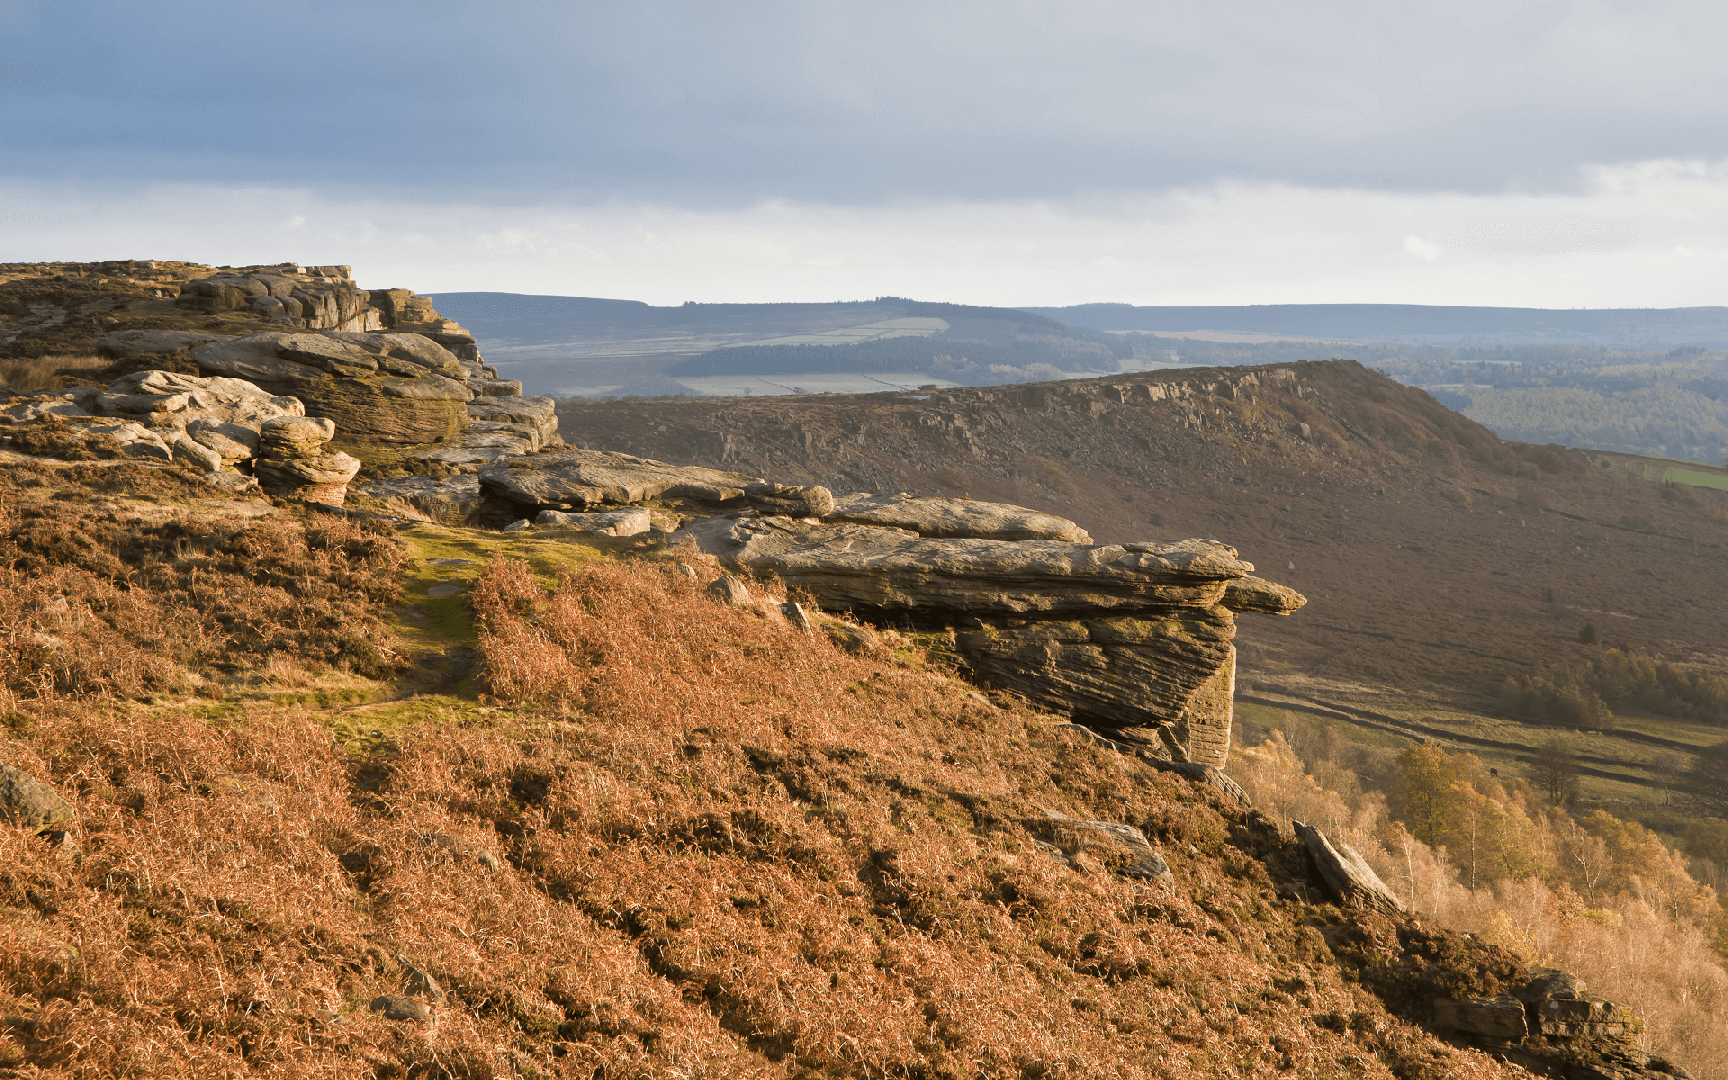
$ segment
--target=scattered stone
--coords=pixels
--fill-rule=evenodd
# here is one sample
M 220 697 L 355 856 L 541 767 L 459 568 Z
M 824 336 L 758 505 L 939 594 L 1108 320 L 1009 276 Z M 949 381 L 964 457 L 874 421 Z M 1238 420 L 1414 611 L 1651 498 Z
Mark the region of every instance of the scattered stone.
M 557 526 L 587 535 L 619 537 L 633 536 L 648 532 L 653 527 L 650 512 L 645 509 L 628 509 L 618 511 L 587 513 L 567 513 L 549 510 L 540 512 L 535 519 L 535 525 Z
M 73 807 L 57 794 L 52 787 L 11 766 L 0 764 L 0 819 L 11 825 L 40 829 L 73 821 L 76 815 Z
M 884 650 L 884 644 L 880 635 L 870 628 L 839 619 L 824 619 L 821 625 L 825 634 L 835 646 L 852 655 L 862 656 L 878 654 Z
M 483 565 L 480 561 L 466 558 L 436 558 L 427 560 L 428 565 L 440 567 L 474 567 Z
M 834 500 L 829 490 L 820 486 L 792 486 L 766 482 L 757 482 L 745 486 L 745 496 L 749 505 L 761 514 L 808 518 L 823 518 L 834 511 Z
M 531 528 L 531 522 L 526 519 L 520 519 L 505 526 L 501 531 L 509 533 L 525 531 Z
M 1292 822 L 1297 837 L 1303 841 L 1322 877 L 1338 902 L 1344 906 L 1372 909 L 1388 914 L 1401 914 L 1403 905 L 1358 853 L 1342 843 L 1334 845 L 1319 831 L 1300 822 Z
M 386 1019 L 396 1021 L 430 1022 L 432 1015 L 432 1008 L 424 1002 L 408 996 L 394 994 L 380 995 L 371 1002 L 370 1009 L 376 1012 L 382 1012 Z
M 1053 811 L 1046 811 L 1048 823 L 1033 823 L 1034 833 L 1077 870 L 1106 869 L 1120 876 L 1163 886 L 1174 886 L 1175 879 L 1167 864 L 1138 828 L 1111 822 L 1074 819 Z
M 827 520 L 908 530 L 926 538 L 959 538 L 1005 540 L 1051 540 L 1090 545 L 1090 535 L 1072 521 L 1015 505 L 975 501 L 968 499 L 890 495 L 886 496 L 857 493 L 836 498 Z
M 713 597 L 730 606 L 745 607 L 751 605 L 751 596 L 745 583 L 733 575 L 724 575 L 709 584 L 707 591 Z
M 814 627 L 809 617 L 799 602 L 789 602 L 781 604 L 781 611 L 791 625 L 808 635 L 814 634 Z
M 1158 770 L 1178 774 L 1194 782 L 1211 784 L 1244 808 L 1251 808 L 1253 804 L 1247 792 L 1218 766 L 1197 762 L 1183 762 L 1163 760 L 1150 755 L 1142 754 L 1141 759 Z
M 404 957 L 400 952 L 394 955 L 395 961 L 404 972 L 404 994 L 413 997 L 423 998 L 439 1003 L 445 999 L 445 993 L 434 977 L 428 972 L 419 968 Z
M 426 593 L 428 598 L 439 599 L 459 595 L 464 591 L 460 585 L 441 584 L 429 587 Z

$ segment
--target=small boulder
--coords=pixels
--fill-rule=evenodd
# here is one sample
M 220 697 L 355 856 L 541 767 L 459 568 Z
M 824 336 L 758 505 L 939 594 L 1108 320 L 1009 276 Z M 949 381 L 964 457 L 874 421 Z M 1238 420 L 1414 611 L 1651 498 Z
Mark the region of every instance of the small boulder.
M 73 807 L 58 795 L 50 786 L 11 766 L 0 765 L 0 819 L 12 825 L 39 829 L 73 821 L 75 815 Z
M 378 997 L 370 1003 L 371 1011 L 382 1012 L 386 1019 L 397 1021 L 430 1022 L 432 1016 L 432 1008 L 424 1002 L 408 996 L 395 994 L 386 994 Z
M 1377 910 L 1387 914 L 1402 914 L 1403 905 L 1360 855 L 1343 843 L 1334 845 L 1319 831 L 1300 822 L 1292 822 L 1294 831 L 1307 848 L 1319 872 L 1336 899 L 1344 906 Z
M 724 575 L 709 584 L 707 592 L 716 599 L 731 606 L 743 607 L 751 605 L 751 597 L 747 586 L 739 579 L 732 575 Z

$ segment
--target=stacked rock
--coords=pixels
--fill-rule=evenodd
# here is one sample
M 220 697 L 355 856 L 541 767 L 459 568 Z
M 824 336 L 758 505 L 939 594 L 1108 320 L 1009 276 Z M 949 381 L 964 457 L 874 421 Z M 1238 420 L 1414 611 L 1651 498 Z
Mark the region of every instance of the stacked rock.
M 361 462 L 340 451 L 329 451 L 326 446 L 335 433 L 335 423 L 325 418 L 286 417 L 265 422 L 262 426 L 259 453 L 253 472 L 267 493 L 295 497 L 305 501 L 333 506 L 344 505 L 348 483 L 359 470 Z

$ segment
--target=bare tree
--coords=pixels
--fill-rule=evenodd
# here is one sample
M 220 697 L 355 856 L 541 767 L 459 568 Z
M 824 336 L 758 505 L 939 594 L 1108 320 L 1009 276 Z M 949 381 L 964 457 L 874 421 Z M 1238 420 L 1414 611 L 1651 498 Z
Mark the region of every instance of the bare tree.
M 1532 780 L 1554 806 L 1563 806 L 1576 799 L 1579 791 L 1580 770 L 1566 738 L 1555 734 L 1536 748 L 1532 761 Z

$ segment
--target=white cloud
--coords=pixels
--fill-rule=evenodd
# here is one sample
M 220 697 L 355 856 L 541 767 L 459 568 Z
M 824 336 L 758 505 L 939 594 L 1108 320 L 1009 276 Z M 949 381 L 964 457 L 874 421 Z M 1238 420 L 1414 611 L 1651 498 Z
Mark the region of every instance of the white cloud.
M 856 299 L 888 294 L 983 304 L 1052 305 L 1100 301 L 1164 304 L 1375 302 L 1566 307 L 1679 306 L 1722 303 L 1728 259 L 1728 168 L 1719 163 L 1657 161 L 1588 169 L 1568 193 L 1432 194 L 1235 183 L 1127 195 L 1043 200 L 911 202 L 888 206 L 839 207 L 781 201 L 710 210 L 621 202 L 592 206 L 363 201 L 299 188 L 167 186 L 125 192 L 0 183 L 0 246 L 11 259 L 181 258 L 213 263 L 351 263 L 362 283 L 422 291 L 487 290 L 629 298 L 655 303 Z M 1474 235 L 1505 241 L 1472 247 L 1424 238 Z M 1540 261 L 1502 252 L 1533 250 L 1545 243 L 1556 252 Z
M 1414 234 L 1409 234 L 1405 239 L 1403 243 L 1404 250 L 1410 254 L 1429 262 L 1437 260 L 1443 254 L 1443 249 L 1438 245 L 1429 242 Z

